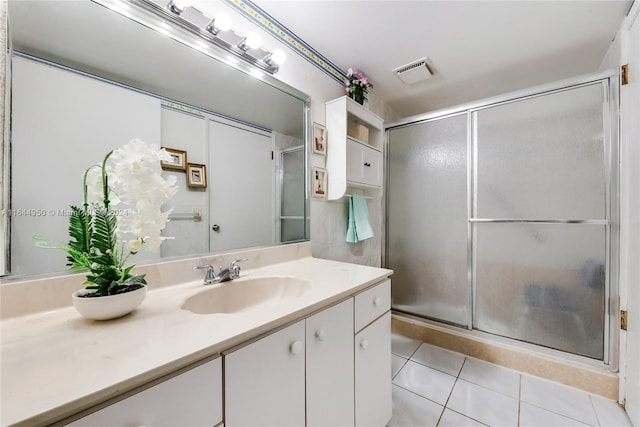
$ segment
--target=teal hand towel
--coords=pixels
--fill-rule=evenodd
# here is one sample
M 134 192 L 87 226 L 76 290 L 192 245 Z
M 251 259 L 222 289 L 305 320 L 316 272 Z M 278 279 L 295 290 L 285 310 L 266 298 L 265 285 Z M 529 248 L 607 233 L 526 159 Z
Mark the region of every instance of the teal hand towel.
M 374 237 L 373 231 L 369 222 L 369 214 L 365 198 L 361 195 L 352 195 L 349 199 L 349 214 L 346 241 L 350 243 L 354 243 Z

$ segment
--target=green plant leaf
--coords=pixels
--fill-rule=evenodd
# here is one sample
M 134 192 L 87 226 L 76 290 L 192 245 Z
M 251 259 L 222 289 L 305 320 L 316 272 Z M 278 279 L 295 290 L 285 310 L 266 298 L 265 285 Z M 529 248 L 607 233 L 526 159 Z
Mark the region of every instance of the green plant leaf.
M 106 266 L 114 266 L 119 268 L 116 251 L 116 246 L 117 242 L 116 233 L 117 219 L 114 212 L 105 208 L 97 206 L 93 220 L 93 232 L 91 240 L 91 246 L 95 250 L 91 258 L 93 262 Z
M 127 278 L 123 283 L 123 285 L 133 285 L 137 284 L 142 285 L 146 285 L 147 283 L 145 279 L 145 274 L 141 274 L 143 275 L 134 275 Z
M 71 206 L 72 213 L 69 219 L 69 228 L 68 228 L 70 239 L 68 244 L 68 248 L 65 248 L 68 254 L 67 258 L 68 262 L 67 265 L 73 268 L 75 264 L 80 264 L 84 265 L 84 263 L 76 257 L 80 254 L 89 254 L 89 248 L 86 244 L 91 241 L 92 229 L 86 225 L 91 223 L 91 215 L 85 212 L 76 206 Z

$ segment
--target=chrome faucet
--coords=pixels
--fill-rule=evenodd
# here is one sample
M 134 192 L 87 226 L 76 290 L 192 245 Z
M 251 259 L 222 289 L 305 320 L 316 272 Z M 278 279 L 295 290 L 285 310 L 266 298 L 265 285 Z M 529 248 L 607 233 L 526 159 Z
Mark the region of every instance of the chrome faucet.
M 243 258 L 241 259 L 237 259 L 231 262 L 230 266 L 226 268 L 219 266 L 219 271 L 217 275 L 215 272 L 215 267 L 209 264 L 205 265 L 194 266 L 193 269 L 206 269 L 204 281 L 204 285 L 210 284 L 214 284 L 234 280 L 240 276 L 240 266 L 237 264 L 240 262 L 247 261 L 247 258 Z

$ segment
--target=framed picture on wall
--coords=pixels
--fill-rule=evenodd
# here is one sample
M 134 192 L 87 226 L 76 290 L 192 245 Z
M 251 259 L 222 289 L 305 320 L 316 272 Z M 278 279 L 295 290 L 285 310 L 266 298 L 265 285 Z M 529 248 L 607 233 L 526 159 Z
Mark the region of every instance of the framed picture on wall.
M 319 198 L 327 198 L 327 171 L 322 168 L 314 167 L 312 170 L 313 196 Z
M 206 171 L 206 166 L 202 164 L 188 163 L 187 168 L 187 186 L 194 188 L 207 188 Z
M 327 133 L 325 126 L 319 124 L 314 122 L 313 125 L 313 152 L 322 155 L 326 155 Z
M 164 169 L 176 170 L 180 170 L 185 171 L 187 167 L 187 152 L 182 150 L 173 149 L 173 148 L 162 147 L 170 156 L 170 161 L 161 161 L 161 167 Z

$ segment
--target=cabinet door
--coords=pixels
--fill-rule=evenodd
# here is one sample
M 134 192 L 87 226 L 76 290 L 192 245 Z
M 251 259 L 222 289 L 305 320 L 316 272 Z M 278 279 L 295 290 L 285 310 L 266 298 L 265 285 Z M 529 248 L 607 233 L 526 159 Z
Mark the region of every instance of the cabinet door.
M 346 177 L 347 181 L 362 183 L 364 182 L 364 149 L 363 145 L 350 139 L 347 139 L 347 147 Z
M 222 422 L 222 367 L 221 358 L 217 358 L 147 389 L 73 422 L 67 425 L 76 427 L 83 426 L 166 426 L 214 426 Z
M 382 153 L 379 151 L 365 144 L 360 143 L 347 138 L 347 181 L 374 186 L 382 186 Z
M 382 186 L 382 153 L 370 147 L 364 147 L 363 152 L 363 183 L 374 186 Z
M 303 426 L 305 422 L 305 324 L 303 320 L 224 356 L 225 386 L 225 426 Z
M 306 382 L 307 404 L 307 426 L 334 426 L 345 427 L 354 424 L 354 379 L 353 320 L 353 297 L 347 300 L 306 319 Z
M 357 426 L 384 426 L 390 420 L 392 413 L 391 380 L 391 346 L 390 342 L 391 314 L 387 312 L 355 336 L 355 421 Z

